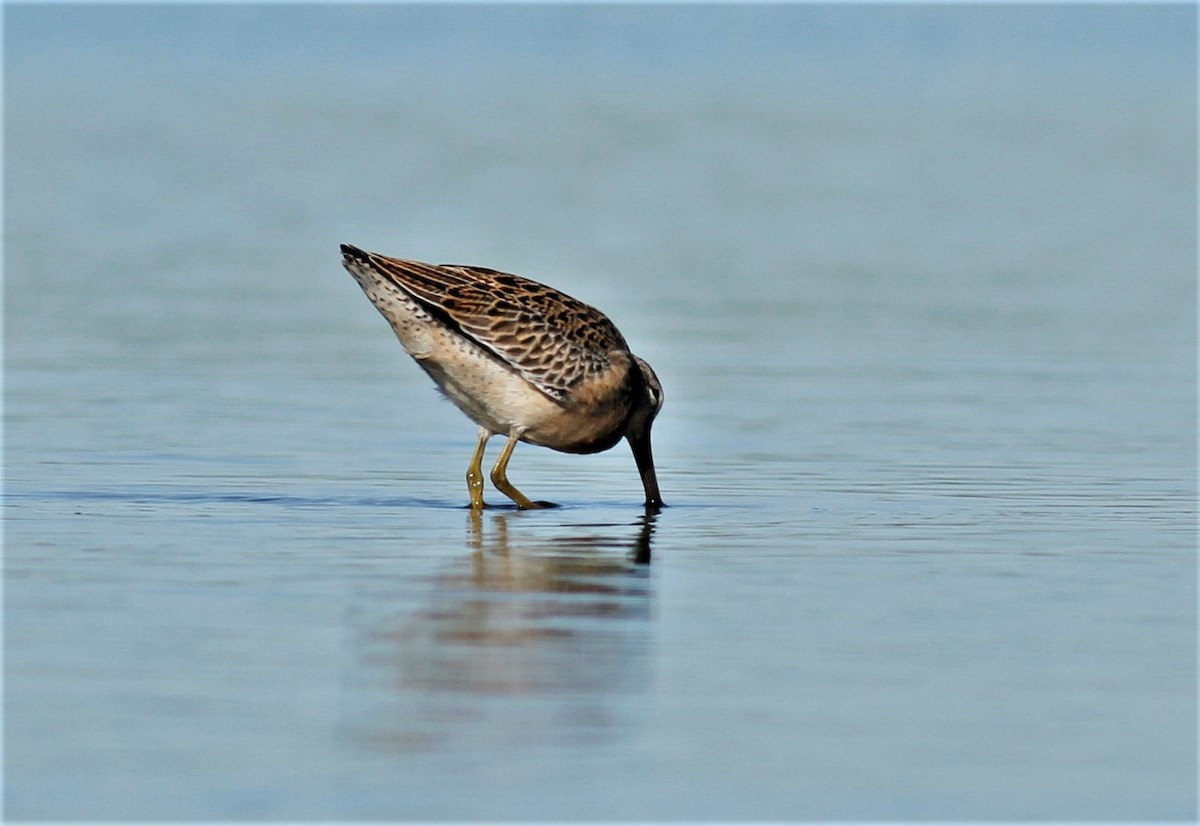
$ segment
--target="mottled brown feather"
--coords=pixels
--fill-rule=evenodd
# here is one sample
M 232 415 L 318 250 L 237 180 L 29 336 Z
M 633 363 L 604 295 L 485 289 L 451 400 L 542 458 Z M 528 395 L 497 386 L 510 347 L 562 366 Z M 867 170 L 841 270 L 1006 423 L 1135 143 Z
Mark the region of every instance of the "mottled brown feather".
M 377 270 L 418 301 L 443 313 L 467 336 L 519 372 L 527 381 L 552 398 L 565 401 L 570 389 L 604 373 L 611 366 L 610 352 L 628 353 L 628 345 L 613 323 L 600 311 L 551 287 L 523 277 L 484 268 L 456 265 L 434 265 L 363 252 Z

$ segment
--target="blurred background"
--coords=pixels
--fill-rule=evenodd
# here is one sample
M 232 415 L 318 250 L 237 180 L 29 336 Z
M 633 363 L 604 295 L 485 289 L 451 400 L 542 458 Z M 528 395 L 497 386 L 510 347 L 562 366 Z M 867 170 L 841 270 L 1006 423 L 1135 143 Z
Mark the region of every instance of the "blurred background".
M 476 818 L 1150 819 L 1195 817 L 1196 9 L 1187 5 L 7 5 L 4 12 L 5 656 L 6 815 L 19 819 Z M 440 399 L 339 264 L 339 242 L 406 258 L 492 267 L 540 279 L 606 311 L 663 379 L 668 402 L 654 432 L 667 511 L 646 517 L 628 450 L 577 458 L 521 447 L 509 472 L 522 491 L 565 505 L 542 514 L 462 511 L 474 426 Z

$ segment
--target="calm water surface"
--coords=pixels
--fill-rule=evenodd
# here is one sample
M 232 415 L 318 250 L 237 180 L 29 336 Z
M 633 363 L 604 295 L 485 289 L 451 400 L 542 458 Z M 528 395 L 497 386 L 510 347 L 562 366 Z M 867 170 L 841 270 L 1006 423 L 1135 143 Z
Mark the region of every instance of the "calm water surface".
M 347 8 L 12 7 L 6 10 L 5 395 L 5 816 L 15 820 L 418 820 L 1195 819 L 1196 813 L 1195 9 L 1180 7 Z M 563 507 L 531 513 L 463 508 L 474 427 L 438 396 L 337 262 L 339 241 L 408 257 L 489 265 L 542 279 L 605 309 L 664 380 L 668 401 L 654 433 L 667 510 L 646 515 L 628 449 L 578 458 L 521 446 L 509 470 L 518 487 Z

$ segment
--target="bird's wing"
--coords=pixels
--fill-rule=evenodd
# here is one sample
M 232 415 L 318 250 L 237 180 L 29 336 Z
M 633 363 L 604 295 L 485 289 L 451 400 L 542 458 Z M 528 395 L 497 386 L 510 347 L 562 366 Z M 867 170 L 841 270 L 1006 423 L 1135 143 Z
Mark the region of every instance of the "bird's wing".
M 600 311 L 550 287 L 526 278 L 485 268 L 457 265 L 435 265 L 388 257 L 343 246 L 343 254 L 371 266 L 430 310 L 435 316 L 507 364 L 538 389 L 555 400 L 564 401 L 570 388 L 609 369 L 611 351 L 628 352 L 628 345 L 611 321 Z

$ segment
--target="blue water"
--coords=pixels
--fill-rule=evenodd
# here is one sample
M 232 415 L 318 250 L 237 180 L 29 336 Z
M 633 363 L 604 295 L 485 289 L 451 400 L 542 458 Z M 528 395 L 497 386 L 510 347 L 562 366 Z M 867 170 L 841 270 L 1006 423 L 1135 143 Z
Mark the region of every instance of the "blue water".
M 1108 820 L 1196 819 L 1196 9 L 1186 6 L 16 6 L 5 7 L 5 237 L 4 814 L 12 820 Z M 604 309 L 662 378 L 668 400 L 654 432 L 666 510 L 648 515 L 627 449 L 581 458 L 521 445 L 509 469 L 514 484 L 557 510 L 468 512 L 464 476 L 475 428 L 437 395 L 337 261 L 342 241 L 398 256 L 499 267 L 545 281 Z

